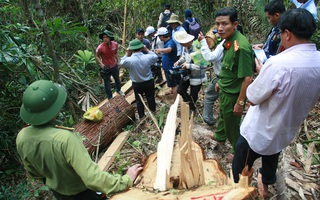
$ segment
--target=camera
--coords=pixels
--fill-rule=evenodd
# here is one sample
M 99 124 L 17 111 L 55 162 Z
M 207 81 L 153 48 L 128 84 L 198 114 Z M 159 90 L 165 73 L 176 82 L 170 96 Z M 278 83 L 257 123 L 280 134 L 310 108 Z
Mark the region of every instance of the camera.
M 189 78 L 189 73 L 190 75 L 191 71 L 190 69 L 184 69 L 180 66 L 176 66 L 171 69 L 173 70 L 169 70 L 171 76 L 177 79 L 181 79 L 182 78 L 186 79 Z
M 156 64 L 155 62 L 151 67 L 152 72 L 153 71 L 161 68 L 162 62 L 162 58 L 160 57 L 158 57 L 157 62 L 156 60 Z

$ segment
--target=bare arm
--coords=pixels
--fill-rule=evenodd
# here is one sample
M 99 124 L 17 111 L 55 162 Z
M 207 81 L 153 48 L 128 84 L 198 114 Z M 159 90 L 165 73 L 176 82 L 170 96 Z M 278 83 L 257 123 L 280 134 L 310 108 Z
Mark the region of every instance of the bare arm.
M 103 68 L 104 67 L 104 63 L 103 65 L 102 60 L 99 55 L 95 54 L 97 55 L 95 56 L 97 64 L 101 67 L 99 68 Z
M 166 54 L 171 52 L 172 50 L 172 48 L 170 47 L 166 47 L 168 48 L 155 49 L 155 53 L 157 54 L 161 53 L 165 53 Z

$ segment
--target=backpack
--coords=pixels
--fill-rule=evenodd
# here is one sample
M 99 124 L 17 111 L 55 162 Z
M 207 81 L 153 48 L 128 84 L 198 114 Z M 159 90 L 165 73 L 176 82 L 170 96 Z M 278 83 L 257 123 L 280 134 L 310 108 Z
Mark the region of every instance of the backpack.
M 167 27 L 168 23 L 165 21 L 168 21 L 170 19 L 172 12 L 168 13 L 164 13 L 164 11 L 162 14 L 163 16 L 160 27 Z
M 192 20 L 190 23 L 187 19 L 186 21 L 189 25 L 189 34 L 193 35 L 196 38 L 198 38 L 198 36 L 201 30 L 201 26 L 200 25 L 195 19 L 196 18 L 192 18 Z

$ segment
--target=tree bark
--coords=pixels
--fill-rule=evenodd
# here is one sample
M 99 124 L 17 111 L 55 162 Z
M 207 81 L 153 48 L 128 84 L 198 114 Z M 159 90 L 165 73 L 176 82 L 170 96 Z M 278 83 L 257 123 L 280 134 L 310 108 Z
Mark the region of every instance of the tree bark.
M 124 16 L 123 29 L 122 44 L 122 46 L 125 46 L 126 42 L 126 26 L 127 14 L 127 10 L 128 0 L 126 0 L 125 3 L 124 12 Z

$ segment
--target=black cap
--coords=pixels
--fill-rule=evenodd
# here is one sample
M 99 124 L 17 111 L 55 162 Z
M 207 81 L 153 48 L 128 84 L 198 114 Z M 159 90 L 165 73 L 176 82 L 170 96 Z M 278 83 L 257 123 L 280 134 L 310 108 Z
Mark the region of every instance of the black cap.
M 137 28 L 136 31 L 137 34 L 142 33 L 144 33 L 145 32 L 143 28 Z
M 170 9 L 171 5 L 168 3 L 166 3 L 165 6 L 166 9 Z

